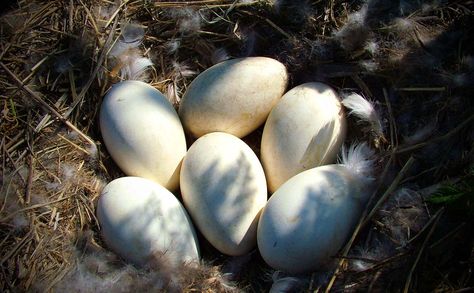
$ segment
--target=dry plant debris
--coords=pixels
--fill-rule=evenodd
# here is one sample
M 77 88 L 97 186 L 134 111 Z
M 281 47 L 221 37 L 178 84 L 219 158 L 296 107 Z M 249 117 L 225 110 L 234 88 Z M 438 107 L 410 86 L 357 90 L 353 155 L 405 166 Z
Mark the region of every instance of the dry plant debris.
M 276 0 L 258 1 L 202 0 L 198 1 L 72 0 L 32 1 L 7 1 L 0 18 L 1 183 L 0 202 L 0 288 L 1 292 L 24 291 L 71 291 L 91 292 L 99 290 L 128 291 L 144 290 L 189 292 L 294 290 L 339 291 L 411 291 L 462 292 L 472 289 L 473 256 L 473 216 L 456 213 L 426 202 L 438 185 L 462 180 L 473 161 L 473 94 L 474 76 L 473 1 L 342 1 Z M 284 62 L 290 73 L 292 86 L 311 81 L 323 81 L 344 92 L 355 92 L 373 101 L 382 118 L 383 137 L 378 133 L 361 131 L 355 119 L 351 120 L 350 139 L 369 140 L 378 151 L 380 172 L 375 193 L 352 238 L 335 261 L 335 268 L 328 272 L 317 272 L 310 276 L 287 276 L 266 266 L 255 252 L 246 258 L 230 259 L 218 254 L 204 244 L 205 264 L 198 268 L 185 268 L 180 272 L 168 272 L 163 264 L 141 270 L 127 265 L 103 247 L 95 214 L 95 203 L 103 184 L 122 175 L 103 148 L 97 120 L 101 99 L 112 83 L 131 76 L 145 80 L 164 93 L 177 106 L 187 86 L 197 74 L 212 65 L 226 59 L 246 56 L 269 56 Z M 246 140 L 259 154 L 259 130 Z M 130 59 L 144 58 L 138 67 L 131 67 Z M 120 47 L 123 42 L 134 44 Z

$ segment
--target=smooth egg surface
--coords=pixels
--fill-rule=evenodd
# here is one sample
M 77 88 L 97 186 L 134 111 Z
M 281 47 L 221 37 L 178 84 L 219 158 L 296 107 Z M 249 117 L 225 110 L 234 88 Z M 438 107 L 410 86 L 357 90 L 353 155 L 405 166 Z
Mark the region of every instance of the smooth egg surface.
M 125 81 L 116 84 L 112 87 L 103 100 L 100 113 L 100 128 L 104 142 L 112 158 L 124 173 L 131 176 L 143 177 L 154 181 L 171 190 L 177 189 L 179 184 L 179 173 L 181 161 L 186 152 L 186 142 L 183 128 L 174 108 L 164 95 L 148 84 L 138 81 Z
M 225 132 L 240 137 L 245 136 L 263 124 L 272 108 L 282 96 L 288 83 L 288 75 L 285 66 L 276 60 L 265 57 L 247 57 L 222 62 L 211 67 L 204 71 L 191 83 L 181 101 L 179 111 L 179 115 L 186 130 L 196 137 L 212 132 Z
M 327 165 L 305 171 L 293 177 L 281 186 L 270 198 L 260 217 L 258 228 L 258 248 L 264 260 L 273 268 L 291 273 L 308 273 L 325 267 L 332 258 L 344 244 L 354 227 L 362 210 L 363 204 L 357 196 L 361 191 L 360 185 L 356 182 L 349 171 L 342 165 Z
M 126 260 L 139 265 L 144 265 L 155 256 L 165 257 L 174 266 L 184 262 L 189 263 L 199 263 L 199 250 L 197 237 L 189 217 L 183 206 L 171 192 L 154 182 L 147 179 L 136 177 L 123 177 L 112 181 L 103 189 L 98 202 L 97 215 L 101 230 L 101 235 L 108 246 Z
M 330 87 L 321 83 L 313 82 L 300 85 L 287 92 L 272 110 L 265 124 L 262 136 L 261 147 L 261 158 L 270 192 L 274 192 L 280 186 L 289 179 L 300 172 L 322 165 L 334 162 L 345 138 L 346 130 L 346 122 L 344 112 L 336 92 Z
M 245 254 L 255 247 L 256 241 L 256 232 L 259 214 L 267 200 L 267 193 L 266 182 L 262 166 L 253 151 L 240 139 L 230 134 L 215 132 L 203 136 L 193 143 L 184 159 L 180 179 L 181 192 L 184 204 L 198 228 L 209 242 L 222 253 L 235 256 Z

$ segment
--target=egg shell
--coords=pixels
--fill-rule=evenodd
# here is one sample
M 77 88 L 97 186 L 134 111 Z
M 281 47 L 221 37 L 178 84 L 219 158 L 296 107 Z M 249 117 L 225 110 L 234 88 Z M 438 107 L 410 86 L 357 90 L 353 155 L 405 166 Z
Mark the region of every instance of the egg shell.
M 242 255 L 250 251 L 256 244 L 256 233 L 259 213 L 266 203 L 267 199 L 266 181 L 262 167 L 253 151 L 240 139 L 230 134 L 215 132 L 203 136 L 193 143 L 184 159 L 180 179 L 181 191 L 184 204 L 198 228 L 209 242 L 222 253 L 233 256 Z
M 182 205 L 172 193 L 155 182 L 139 177 L 122 177 L 112 181 L 103 189 L 98 202 L 97 215 L 101 230 L 101 234 L 106 244 L 124 259 L 138 265 L 145 265 L 155 255 L 166 257 L 171 265 L 178 265 L 182 263 L 199 263 L 199 250 L 197 237 L 194 228 L 186 211 Z
M 331 259 L 343 245 L 348 238 L 359 218 L 362 211 L 363 204 L 358 196 L 362 191 L 361 186 L 344 165 L 327 165 L 305 171 L 293 177 L 280 187 L 270 198 L 260 217 L 258 228 L 258 248 L 264 260 L 273 268 L 291 273 L 308 273 L 325 267 Z
M 262 136 L 261 147 L 261 158 L 267 180 L 269 190 L 273 192 L 291 177 L 303 171 L 322 165 L 334 162 L 345 138 L 346 130 L 346 121 L 342 106 L 336 92 L 330 87 L 322 83 L 313 82 L 300 85 L 287 92 L 272 110 L 265 124 Z
M 125 174 L 150 179 L 171 190 L 177 189 L 179 182 L 179 173 L 181 161 L 186 152 L 186 142 L 183 127 L 174 108 L 164 95 L 148 84 L 138 81 L 125 81 L 114 85 L 104 98 L 100 113 L 100 126 L 103 139 L 107 149 L 115 162 Z
M 272 108 L 282 96 L 287 86 L 288 76 L 285 66 L 276 60 L 265 57 L 247 57 L 222 62 L 211 67 L 204 71 L 191 83 L 181 101 L 179 111 L 179 115 L 186 130 L 196 137 L 212 132 L 225 132 L 240 137 L 245 136 L 263 124 Z

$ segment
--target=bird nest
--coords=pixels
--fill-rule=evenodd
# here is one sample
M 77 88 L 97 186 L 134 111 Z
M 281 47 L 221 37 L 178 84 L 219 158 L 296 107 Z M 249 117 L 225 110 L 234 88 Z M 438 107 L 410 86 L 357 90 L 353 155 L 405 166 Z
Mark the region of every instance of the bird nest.
M 345 291 L 437 291 L 470 290 L 473 259 L 473 148 L 473 84 L 474 79 L 473 4 L 468 1 L 305 1 L 243 1 L 210 0 L 188 1 L 123 1 L 53 0 L 49 1 L 8 1 L 0 19 L 1 162 L 0 225 L 0 288 L 1 292 L 24 291 L 201 291 L 266 291 L 270 290 Z M 359 124 L 350 115 L 349 140 L 366 140 L 377 152 L 378 173 L 375 190 L 353 234 L 328 270 L 297 276 L 276 272 L 265 264 L 256 250 L 244 257 L 228 257 L 220 254 L 202 239 L 203 261 L 199 267 L 172 268 L 163 263 L 155 263 L 146 268 L 133 267 L 108 250 L 99 236 L 99 227 L 95 214 L 97 199 L 105 183 L 124 175 L 111 159 L 103 145 L 98 125 L 98 114 L 103 96 L 113 83 L 127 78 L 142 79 L 158 89 L 177 107 L 186 88 L 197 74 L 223 60 L 247 56 L 269 56 L 285 64 L 290 76 L 290 88 L 305 82 L 323 81 L 341 92 L 356 92 L 374 102 L 384 127 L 381 132 L 370 131 L 370 125 Z M 258 155 L 261 129 L 244 139 Z M 143 58 L 142 66 L 134 67 L 131 61 Z

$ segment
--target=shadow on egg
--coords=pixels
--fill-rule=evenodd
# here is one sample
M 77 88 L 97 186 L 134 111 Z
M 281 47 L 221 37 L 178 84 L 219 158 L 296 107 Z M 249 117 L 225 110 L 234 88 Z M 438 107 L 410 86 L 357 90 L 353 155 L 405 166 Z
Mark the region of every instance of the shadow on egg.
M 250 172 L 252 167 L 248 159 L 241 151 L 234 165 L 224 167 L 219 165 L 219 160 L 215 160 L 199 177 L 205 178 L 206 183 L 201 186 L 201 192 L 206 198 L 206 202 L 213 202 L 209 205 L 205 206 L 199 205 L 202 209 L 198 211 L 191 209 L 190 213 L 194 219 L 202 219 L 202 215 L 207 215 L 205 219 L 196 221 L 200 230 L 218 250 L 231 255 L 239 255 L 247 252 L 256 244 L 256 230 L 260 211 L 254 216 L 248 212 L 253 210 L 256 202 L 255 194 L 258 192 L 257 184 L 259 184 L 258 179 Z M 228 245 L 235 246 L 230 251 Z M 239 230 L 236 234 L 228 231 L 234 231 Z M 206 228 L 210 227 L 213 231 L 211 232 Z M 214 224 L 219 222 L 219 226 Z M 213 195 L 211 198 L 207 195 Z
M 195 250 L 195 237 L 194 233 L 189 233 L 189 217 L 179 205 L 171 207 L 162 205 L 164 200 L 157 192 L 151 191 L 148 195 L 142 194 L 135 194 L 136 197 L 148 197 L 148 200 L 137 205 L 125 212 L 117 222 L 106 214 L 99 216 L 101 219 L 101 229 L 107 245 L 124 258 L 131 261 L 135 264 L 141 266 L 145 266 L 158 263 L 164 265 L 172 267 L 181 265 L 182 262 L 192 262 L 197 261 L 188 253 Z M 184 218 L 188 219 L 188 222 L 183 221 Z M 164 235 L 161 238 L 157 233 Z
M 352 197 L 355 190 L 351 185 L 352 178 L 341 176 L 340 172 L 325 168 L 317 173 L 317 178 L 310 178 L 305 182 L 292 180 L 282 186 L 270 199 L 263 213 L 259 223 L 258 242 L 262 256 L 269 265 L 277 269 L 292 273 L 303 273 L 326 268 L 347 239 L 357 220 L 360 209 L 360 202 Z M 299 179 L 304 178 L 300 173 Z M 317 169 L 313 169 L 306 172 L 311 172 Z M 307 176 L 313 173 L 306 173 Z

